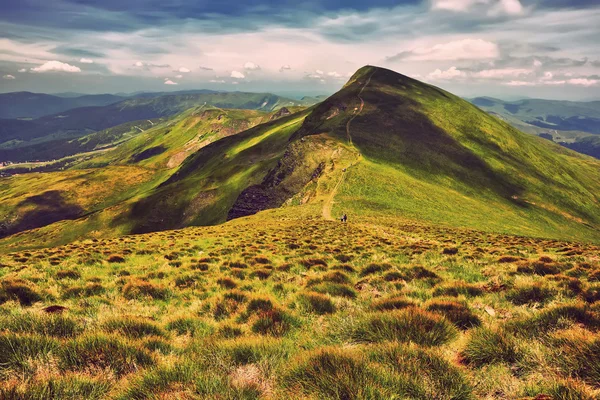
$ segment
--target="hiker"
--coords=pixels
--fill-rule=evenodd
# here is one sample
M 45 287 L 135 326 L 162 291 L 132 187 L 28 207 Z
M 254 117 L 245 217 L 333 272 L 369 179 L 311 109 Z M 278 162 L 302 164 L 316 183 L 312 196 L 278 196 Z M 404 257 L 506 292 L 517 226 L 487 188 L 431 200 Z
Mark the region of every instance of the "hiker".
M 346 223 L 347 221 L 347 216 L 345 213 L 342 217 L 342 219 L 341 219 L 343 223 Z

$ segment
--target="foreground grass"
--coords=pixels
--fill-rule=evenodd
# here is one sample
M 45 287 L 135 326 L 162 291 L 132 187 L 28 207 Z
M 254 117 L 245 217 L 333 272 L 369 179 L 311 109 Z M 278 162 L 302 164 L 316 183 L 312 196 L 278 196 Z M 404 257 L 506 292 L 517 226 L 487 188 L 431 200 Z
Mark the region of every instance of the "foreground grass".
M 309 218 L 302 220 L 282 219 L 276 210 L 216 227 L 186 229 L 106 240 L 90 240 L 59 247 L 0 255 L 0 399 L 80 398 L 113 399 L 215 398 L 228 399 L 288 398 L 341 399 L 515 399 L 519 398 L 592 399 L 599 394 L 600 263 L 598 246 L 434 227 L 401 221 L 369 220 L 359 223 L 341 224 Z

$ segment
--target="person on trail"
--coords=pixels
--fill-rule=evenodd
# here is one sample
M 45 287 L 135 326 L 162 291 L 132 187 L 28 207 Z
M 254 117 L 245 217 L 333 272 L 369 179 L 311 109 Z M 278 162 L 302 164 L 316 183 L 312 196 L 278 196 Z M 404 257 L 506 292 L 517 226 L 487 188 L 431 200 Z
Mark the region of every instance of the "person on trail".
M 342 222 L 346 223 L 347 221 L 347 216 L 345 213 L 342 218 Z

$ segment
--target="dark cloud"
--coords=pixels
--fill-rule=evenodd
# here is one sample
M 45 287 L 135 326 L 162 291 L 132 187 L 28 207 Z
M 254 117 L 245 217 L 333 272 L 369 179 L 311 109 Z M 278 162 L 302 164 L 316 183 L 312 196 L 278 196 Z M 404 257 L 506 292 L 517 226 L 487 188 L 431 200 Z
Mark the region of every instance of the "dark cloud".
M 78 48 L 71 47 L 63 45 L 60 45 L 51 50 L 53 53 L 76 57 L 86 57 L 99 58 L 104 57 L 105 54 L 101 52 Z
M 213 68 L 202 66 L 197 67 L 201 70 L 208 71 L 213 71 Z
M 598 7 L 598 0 L 541 0 L 537 1 L 529 1 L 525 4 L 532 4 L 540 8 L 566 8 L 577 9 Z

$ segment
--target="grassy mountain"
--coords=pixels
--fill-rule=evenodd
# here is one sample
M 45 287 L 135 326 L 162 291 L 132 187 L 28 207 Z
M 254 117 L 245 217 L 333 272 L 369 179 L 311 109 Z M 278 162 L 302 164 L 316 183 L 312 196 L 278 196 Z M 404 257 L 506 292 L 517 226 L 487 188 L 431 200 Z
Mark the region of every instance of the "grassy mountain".
M 6 119 L 27 118 L 37 118 L 62 112 L 74 108 L 96 106 L 104 106 L 121 101 L 125 98 L 118 96 L 109 94 L 89 95 L 80 95 L 72 97 L 64 97 L 39 93 L 23 92 L 0 93 L 0 118 Z
M 179 116 L 174 124 L 164 123 L 137 136 L 112 150 L 101 153 L 70 169 L 84 177 L 99 174 L 123 173 L 123 167 L 146 171 L 148 178 L 135 178 L 124 193 L 100 204 L 92 208 L 82 206 L 76 222 L 50 225 L 37 231 L 34 239 L 21 236 L 9 237 L 6 242 L 24 245 L 47 240 L 64 241 L 67 229 L 70 236 L 95 234 L 100 237 L 122 233 L 145 232 L 196 225 L 215 224 L 268 209 L 282 207 L 290 213 L 328 219 L 345 213 L 364 220 L 401 217 L 441 225 L 523 235 L 600 241 L 599 162 L 537 137 L 525 134 L 452 94 L 385 69 L 366 67 L 358 71 L 342 90 L 312 108 L 273 120 L 273 114 L 235 116 L 246 111 L 227 111 L 225 121 L 219 109 L 193 109 Z M 32 192 L 21 190 L 21 196 L 4 202 L 7 214 L 18 203 L 23 211 L 31 208 L 27 198 Z M 5 191 L 14 192 L 27 178 L 15 177 Z M 215 127 L 229 123 L 235 125 L 226 133 L 215 134 Z M 55 179 L 49 174 L 34 178 L 45 188 L 50 187 L 43 179 Z M 65 190 L 63 198 L 69 197 L 78 184 Z M 91 187 L 103 181 L 94 177 Z M 65 203 L 79 205 L 81 200 Z
M 298 106 L 306 103 L 266 93 L 221 92 L 199 91 L 199 93 L 168 95 L 130 98 L 120 102 L 106 106 L 77 108 L 54 115 L 44 117 L 29 121 L 18 121 L 10 120 L 2 121 L 0 132 L 0 161 L 21 162 L 35 160 L 46 160 L 58 158 L 73 154 L 64 150 L 73 148 L 73 140 L 92 133 L 135 121 L 151 120 L 175 115 L 195 106 L 206 104 L 223 108 L 252 109 L 270 111 L 286 106 L 291 107 Z M 51 152 L 49 148 L 58 148 L 56 153 Z M 47 147 L 47 142 L 53 142 Z

